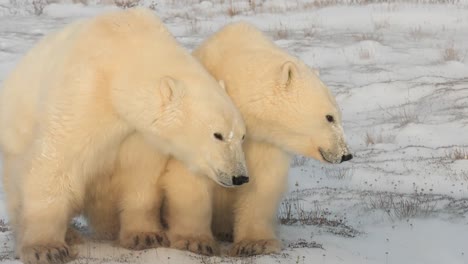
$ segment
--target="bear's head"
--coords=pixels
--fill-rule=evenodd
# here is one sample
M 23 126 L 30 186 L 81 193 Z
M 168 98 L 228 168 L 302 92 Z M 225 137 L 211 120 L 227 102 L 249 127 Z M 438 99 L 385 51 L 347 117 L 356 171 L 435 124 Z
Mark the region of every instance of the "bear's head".
M 288 60 L 272 60 L 272 64 L 258 72 L 254 79 L 248 80 L 248 88 L 231 89 L 228 85 L 229 95 L 238 106 L 244 117 L 250 138 L 260 141 L 268 142 L 290 152 L 312 157 L 318 160 L 333 163 L 338 163 L 352 159 L 352 157 L 345 141 L 342 125 L 341 113 L 333 95 L 326 85 L 318 78 L 318 73 L 297 59 L 289 56 Z
M 217 83 L 215 79 L 210 76 L 206 79 L 199 75 L 198 78 L 187 78 L 183 80 L 178 80 L 171 77 L 162 77 L 159 88 L 161 104 L 161 112 L 151 125 L 156 128 L 158 137 L 154 137 L 153 133 L 149 134 L 147 138 L 157 145 L 158 149 L 172 156 L 186 164 L 191 171 L 207 176 L 224 187 L 231 187 L 248 182 L 248 178 L 245 159 L 242 147 L 246 131 L 243 119 L 240 113 L 224 90 L 220 87 L 223 83 Z
M 299 59 L 289 54 L 280 48 L 270 39 L 254 26 L 245 22 L 235 22 L 226 26 L 203 42 L 198 48 L 193 51 L 194 55 L 217 80 L 224 80 L 227 92 L 242 114 L 247 127 L 248 139 L 272 144 L 290 153 L 300 154 L 331 163 L 338 163 L 349 160 L 352 156 L 345 142 L 340 111 L 333 95 L 324 83 L 319 79 L 318 74 Z

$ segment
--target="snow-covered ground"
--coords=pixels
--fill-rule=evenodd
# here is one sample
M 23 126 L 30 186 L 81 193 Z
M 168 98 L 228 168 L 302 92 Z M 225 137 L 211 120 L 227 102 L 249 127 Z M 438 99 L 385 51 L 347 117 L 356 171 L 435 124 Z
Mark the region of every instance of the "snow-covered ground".
M 247 20 L 257 25 L 273 37 L 279 45 L 302 59 L 309 65 L 320 69 L 321 78 L 333 90 L 342 109 L 346 135 L 356 158 L 342 165 L 329 166 L 297 156 L 290 172 L 290 191 L 279 211 L 279 235 L 286 247 L 281 255 L 246 258 L 206 257 L 166 248 L 136 252 L 125 250 L 104 242 L 89 241 L 79 246 L 80 256 L 76 263 L 310 263 L 458 264 L 468 263 L 468 1 L 390 1 L 386 4 L 354 5 L 327 4 L 353 1 L 340 0 L 294 1 L 279 0 L 269 1 L 198 1 L 183 0 L 179 1 L 145 1 L 146 6 L 152 6 L 182 44 L 190 50 L 223 25 L 232 21 Z M 58 4 L 46 5 L 39 16 L 33 15 L 34 7 L 22 1 L 0 0 L 0 83 L 24 53 L 43 35 L 76 19 L 90 16 L 116 7 L 106 5 Z M 11 233 L 3 230 L 0 234 L 0 261 L 14 264 Z M 4 204 L 0 202 L 0 215 L 6 219 Z M 449 2 L 453 4 L 428 4 L 423 2 Z

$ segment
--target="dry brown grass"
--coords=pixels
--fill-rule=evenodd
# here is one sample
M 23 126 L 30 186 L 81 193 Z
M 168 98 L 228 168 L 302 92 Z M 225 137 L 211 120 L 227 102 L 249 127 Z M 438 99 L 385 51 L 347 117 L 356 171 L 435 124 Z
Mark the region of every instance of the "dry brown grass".
M 460 148 L 455 148 L 447 152 L 446 153 L 446 157 L 452 160 L 468 160 L 468 149 Z
M 361 48 L 359 51 L 359 58 L 362 60 L 368 60 L 372 58 L 373 56 L 370 50 L 369 49 Z
M 287 39 L 290 37 L 291 33 L 290 29 L 287 28 L 284 24 L 280 22 L 280 23 L 277 27 L 272 30 L 272 35 L 275 40 L 283 39 Z
M 231 0 L 230 3 L 230 4 L 227 10 L 227 15 L 231 17 L 233 17 L 240 14 L 241 12 L 242 11 L 238 9 L 238 8 L 234 6 L 233 0 Z
M 386 19 L 373 20 L 374 28 L 374 30 L 380 30 L 391 27 L 390 26 L 390 23 L 388 19 L 389 18 L 384 18 Z
M 318 26 L 313 25 L 309 26 L 303 29 L 303 33 L 304 37 L 306 37 L 311 38 L 317 35 L 318 34 L 318 30 L 317 27 Z
M 299 156 L 295 155 L 291 161 L 290 167 L 297 167 L 304 166 L 307 162 L 310 159 L 308 158 L 303 156 Z
M 417 105 L 412 105 L 409 101 L 408 103 L 402 104 L 392 109 L 386 109 L 380 108 L 390 117 L 390 121 L 398 123 L 398 127 L 403 127 L 411 123 L 420 123 L 423 116 L 421 112 L 417 110 L 419 109 Z
M 443 61 L 456 61 L 461 62 L 463 61 L 466 54 L 462 54 L 462 52 L 456 48 L 455 47 L 453 43 L 444 48 L 444 49 L 442 52 L 442 57 Z
M 198 19 L 194 17 L 192 18 L 190 18 L 188 25 L 186 29 L 186 33 L 191 35 L 198 34 L 201 32 L 202 28 L 200 24 Z
M 353 0 L 349 1 L 337 0 L 313 0 L 315 1 L 308 2 L 303 4 L 303 7 L 306 8 L 323 8 L 328 7 L 333 5 L 348 4 L 354 4 L 359 5 L 371 3 L 372 0 Z
M 332 216 L 331 212 L 326 208 L 322 209 L 317 202 L 314 205 L 314 210 L 306 210 L 302 201 L 298 197 L 291 193 L 280 205 L 278 213 L 278 219 L 281 224 L 286 225 L 294 225 L 298 224 L 303 225 L 310 225 L 324 227 L 328 232 L 345 237 L 354 237 L 360 232 L 345 223 L 343 219 L 336 218 L 336 216 Z
M 410 195 L 404 195 L 392 193 L 380 193 L 379 195 L 370 197 L 367 200 L 367 207 L 371 210 L 383 210 L 392 221 L 412 218 L 421 217 L 427 217 L 435 212 L 436 202 L 433 196 L 416 192 Z
M 259 5 L 256 0 L 249 0 L 249 6 L 251 10 L 252 10 L 255 14 Z
M 354 35 L 353 37 L 355 41 L 372 41 L 381 42 L 383 39 L 382 35 L 377 33 L 371 32 L 367 33 L 363 33 Z
M 340 167 L 334 166 L 334 167 L 323 170 L 327 178 L 332 179 L 336 179 L 341 180 L 348 179 L 352 177 L 354 173 L 354 169 L 351 167 Z
M 409 37 L 415 40 L 421 40 L 421 39 L 430 37 L 432 34 L 429 32 L 423 31 L 421 27 L 422 26 L 418 26 L 410 29 L 409 34 L 408 32 Z
M 35 15 L 39 16 L 43 14 L 43 10 L 48 3 L 44 0 L 33 0 L 32 3 Z
M 10 228 L 6 221 L 4 219 L 0 219 L 0 232 L 5 232 L 10 231 Z
M 395 136 L 393 135 L 384 135 L 381 131 L 379 134 L 375 134 L 370 132 L 367 132 L 365 138 L 365 142 L 366 146 L 368 146 L 383 143 L 393 143 L 395 139 Z
M 119 7 L 120 8 L 125 9 L 135 7 L 139 5 L 141 0 L 114 0 L 115 5 Z

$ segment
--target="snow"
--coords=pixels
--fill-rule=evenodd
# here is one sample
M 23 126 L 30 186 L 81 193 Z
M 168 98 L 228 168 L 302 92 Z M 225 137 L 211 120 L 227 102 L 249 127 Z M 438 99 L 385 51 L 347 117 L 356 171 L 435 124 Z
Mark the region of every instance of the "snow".
M 305 212 L 325 221 L 321 224 L 300 222 L 279 225 L 278 232 L 285 248 L 281 254 L 248 258 L 206 257 L 166 248 L 134 252 L 119 248 L 108 242 L 90 240 L 79 246 L 80 255 L 78 263 L 315 263 L 452 264 L 468 264 L 468 109 L 468 1 L 463 0 L 453 4 L 429 4 L 425 1 L 389 1 L 390 3 L 364 5 L 324 5 L 319 8 L 309 5 L 311 1 L 254 1 L 258 6 L 252 7 L 244 1 L 214 1 L 178 1 L 141 1 L 143 5 L 152 6 L 182 44 L 190 50 L 223 25 L 232 21 L 245 20 L 252 22 L 272 36 L 279 45 L 320 71 L 320 76 L 335 94 L 343 114 L 344 129 L 355 158 L 350 162 L 332 166 L 298 157 L 290 171 L 288 201 L 299 208 L 294 214 Z M 117 8 L 111 5 L 100 5 L 93 1 L 86 5 L 65 1 L 45 6 L 40 16 L 36 16 L 30 2 L 0 0 L 0 83 L 26 52 L 40 37 L 72 21 Z M 8 230 L 0 233 L 0 262 L 19 263 L 13 258 L 12 235 Z M 0 203 L 0 218 L 7 219 L 4 203 Z M 455 159 L 456 152 L 466 153 Z M 222 244 L 226 250 L 230 244 Z

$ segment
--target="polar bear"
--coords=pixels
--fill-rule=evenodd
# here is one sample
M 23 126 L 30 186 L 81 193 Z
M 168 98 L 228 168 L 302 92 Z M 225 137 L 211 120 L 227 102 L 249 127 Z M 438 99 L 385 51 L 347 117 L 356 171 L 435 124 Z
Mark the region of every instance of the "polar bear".
M 70 218 L 82 210 L 86 187 L 94 178 L 107 174 L 114 169 L 120 145 L 128 137 L 138 133 L 148 145 L 162 153 L 173 156 L 197 172 L 213 179 L 225 187 L 239 184 L 239 176 L 244 180 L 246 172 L 241 140 L 245 132 L 245 126 L 240 113 L 216 81 L 191 54 L 179 45 L 162 23 L 151 11 L 144 8 L 124 11 L 116 11 L 73 23 L 41 40 L 21 61 L 4 83 L 0 98 L 0 146 L 4 161 L 3 175 L 9 218 L 14 230 L 17 253 L 24 263 L 60 263 L 68 261 L 76 255 L 65 242 L 65 235 Z M 222 141 L 224 137 L 233 141 L 232 145 Z
M 226 90 L 243 115 L 247 128 L 246 140 L 243 146 L 251 182 L 236 189 L 219 188 L 208 181 L 197 178 L 180 162 L 173 159 L 168 162 L 165 174 L 160 177 L 158 184 L 165 192 L 164 217 L 168 225 L 168 234 L 172 247 L 210 255 L 214 251 L 206 249 L 216 247 L 212 232 L 221 239 L 233 239 L 234 244 L 228 253 L 233 256 L 241 256 L 280 252 L 281 244 L 275 233 L 276 214 L 287 184 L 288 170 L 292 154 L 299 154 L 330 163 L 339 163 L 352 159 L 344 137 L 340 110 L 331 92 L 312 70 L 301 61 L 282 50 L 251 24 L 238 22 L 226 26 L 202 43 L 193 53 L 215 78 L 225 80 Z
M 86 195 L 83 207 L 83 213 L 86 218 L 95 238 L 102 239 L 118 239 L 119 244 L 127 249 L 140 250 L 162 246 L 168 246 L 169 242 L 160 222 L 154 219 L 160 219 L 160 211 L 162 195 L 157 184 L 158 176 L 163 173 L 166 163 L 170 156 L 149 147 L 142 135 L 135 133 L 124 140 L 120 148 L 114 170 L 110 173 L 93 179 L 86 188 Z M 235 136 L 241 133 L 234 133 L 221 140 L 226 146 L 230 145 L 243 160 L 241 144 L 245 137 Z M 233 179 L 233 185 L 240 185 L 249 181 L 247 176 L 239 176 Z M 200 180 L 212 180 L 207 177 L 202 176 Z M 245 166 L 240 169 L 245 171 Z M 212 157 L 217 159 L 222 157 Z

